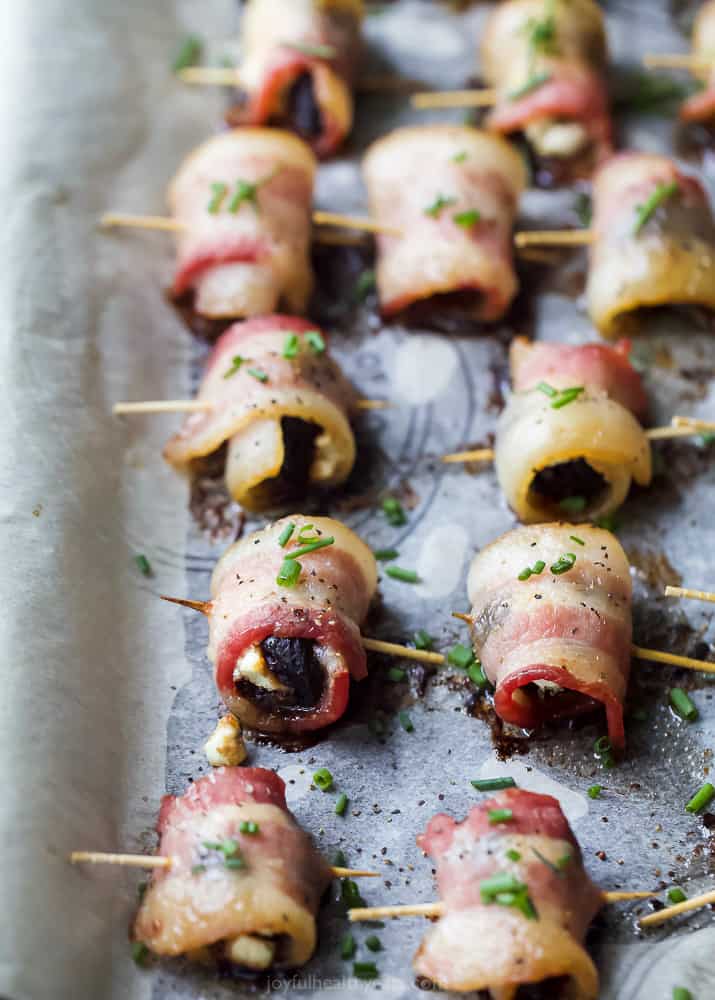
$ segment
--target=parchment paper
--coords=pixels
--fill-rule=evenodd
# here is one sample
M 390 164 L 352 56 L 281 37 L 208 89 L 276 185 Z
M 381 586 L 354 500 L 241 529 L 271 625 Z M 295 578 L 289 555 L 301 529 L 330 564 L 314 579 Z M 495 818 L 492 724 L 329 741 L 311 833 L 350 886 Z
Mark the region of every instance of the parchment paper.
M 5 154 L 0 160 L 2 268 L 0 272 L 0 515 L 3 531 L 0 590 L 3 685 L 0 719 L 2 770 L 0 995 L 11 1000 L 229 998 L 257 991 L 180 964 L 132 965 L 127 936 L 139 875 L 113 869 L 73 869 L 64 860 L 71 849 L 150 851 L 159 797 L 207 771 L 201 748 L 220 711 L 205 654 L 206 623 L 157 600 L 159 592 L 205 598 L 212 566 L 230 538 L 210 539 L 188 514 L 189 487 L 162 464 L 159 449 L 178 421 L 172 417 L 116 421 L 109 412 L 117 399 L 184 397 L 192 391 L 205 348 L 190 335 L 164 298 L 173 260 L 170 242 L 162 234 L 101 234 L 95 220 L 104 209 L 162 212 L 165 184 L 182 156 L 219 126 L 225 94 L 182 87 L 170 74 L 171 54 L 188 30 L 207 37 L 209 62 L 234 49 L 238 12 L 229 0 L 128 2 L 17 0 L 4 5 L 0 89 Z M 369 904 L 431 900 L 435 894 L 429 867 L 413 839 L 438 809 L 462 816 L 477 797 L 468 779 L 504 770 L 525 786 L 558 793 L 574 825 L 592 875 L 607 889 L 678 883 L 690 894 L 712 885 L 710 842 L 700 820 L 684 814 L 684 803 L 708 774 L 715 721 L 709 679 L 635 663 L 633 693 L 648 719 L 628 724 L 628 759 L 605 774 L 591 754 L 596 724 L 531 741 L 506 764 L 496 760 L 487 723 L 465 712 L 466 691 L 445 672 L 430 680 L 423 697 L 404 696 L 415 731 L 404 732 L 393 713 L 398 703 L 377 658 L 344 723 L 314 748 L 292 755 L 272 746 L 250 745 L 251 763 L 278 768 L 288 782 L 290 806 L 328 855 L 342 847 L 349 863 L 380 866 L 384 876 L 360 887 Z M 583 257 L 557 257 L 557 268 L 524 272 L 532 308 L 519 310 L 493 334 L 467 337 L 379 324 L 372 304 L 353 308 L 347 284 L 333 290 L 335 350 L 362 394 L 400 404 L 360 421 L 360 468 L 350 488 L 321 507 L 343 518 L 375 547 L 396 546 L 403 566 L 417 569 L 425 582 L 412 588 L 383 576 L 370 632 L 398 642 L 427 627 L 442 650 L 466 636 L 448 612 L 465 609 L 464 574 L 472 553 L 514 524 L 491 472 L 442 467 L 438 455 L 485 439 L 496 422 L 495 388 L 504 377 L 507 339 L 516 332 L 578 343 L 594 337 L 575 288 L 583 286 Z M 619 533 L 636 567 L 636 642 L 712 658 L 711 613 L 706 605 L 669 603 L 659 597 L 665 581 L 714 588 L 713 458 L 698 444 L 658 447 L 662 469 L 651 490 L 628 501 Z M 673 985 L 688 986 L 699 999 L 715 995 L 713 932 L 708 911 L 640 939 L 633 928 L 643 904 L 612 907 L 589 936 L 609 1000 L 670 997 Z M 461 86 L 474 70 L 473 46 L 488 5 L 455 14 L 447 4 L 401 0 L 366 21 L 371 62 L 440 87 Z M 410 960 L 425 928 L 418 920 L 394 921 L 382 929 L 354 928 L 360 959 L 378 962 L 380 981 L 360 984 L 337 955 L 346 924 L 335 889 L 322 913 L 320 951 L 293 982 L 277 979 L 266 987 L 303 997 L 337 989 L 345 996 L 417 996 Z M 664 319 L 637 344 L 658 421 L 682 411 L 714 419 L 712 333 L 680 319 Z M 401 95 L 361 97 L 356 133 L 346 153 L 321 169 L 317 200 L 322 208 L 365 210 L 357 160 L 368 141 L 404 120 L 462 119 L 462 113 L 416 116 Z M 614 60 L 620 67 L 648 51 L 685 49 L 688 6 L 614 0 L 606 5 Z M 529 192 L 520 224 L 573 225 L 574 191 Z M 672 120 L 622 117 L 621 143 L 660 151 L 673 149 Z M 667 710 L 665 690 L 675 680 L 690 685 L 702 719 L 686 726 Z M 389 528 L 374 501 L 387 489 L 414 501 L 406 528 Z M 334 816 L 335 797 L 310 788 L 310 775 L 327 766 L 351 801 L 345 818 Z M 687 161 L 713 188 L 713 160 L 701 151 Z M 378 933 L 385 950 L 375 956 L 363 946 L 368 933 Z M 146 554 L 155 576 L 144 579 L 133 562 Z M 607 788 L 599 802 L 584 794 L 595 780 Z M 386 729 L 378 739 L 367 725 L 377 717 Z M 375 499 L 346 510 L 361 491 Z

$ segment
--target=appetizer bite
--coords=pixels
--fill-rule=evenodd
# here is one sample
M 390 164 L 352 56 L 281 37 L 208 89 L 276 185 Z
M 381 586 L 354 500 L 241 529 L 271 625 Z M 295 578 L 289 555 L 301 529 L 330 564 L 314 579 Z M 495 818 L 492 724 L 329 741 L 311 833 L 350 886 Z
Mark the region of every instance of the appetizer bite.
M 623 706 L 631 665 L 632 622 L 631 609 L 632 588 L 629 562 L 619 542 L 610 532 L 594 526 L 557 523 L 515 528 L 481 550 L 471 564 L 466 585 L 472 610 L 469 617 L 474 650 L 489 681 L 495 685 L 494 708 L 502 720 L 524 729 L 536 729 L 548 721 L 572 717 L 602 705 L 605 709 L 610 743 L 615 748 L 624 748 Z
M 316 919 L 320 898 L 331 880 L 330 868 L 286 807 L 284 782 L 275 772 L 259 768 L 221 768 L 192 783 L 182 796 L 164 796 L 157 826 L 160 853 L 173 859 L 170 868 L 154 869 L 133 927 L 133 940 L 158 956 L 182 956 L 203 962 L 212 961 L 250 971 L 296 968 L 306 963 L 314 952 L 317 940 Z
M 686 100 L 681 108 L 680 114 L 683 119 L 689 122 L 699 122 L 715 124 L 715 0 L 710 0 L 701 6 L 697 14 L 693 30 L 693 57 L 712 61 L 709 69 L 704 68 L 696 69 L 696 74 L 703 83 L 703 90 Z
M 290 133 L 271 129 L 245 128 L 222 133 L 202 144 L 182 163 L 169 188 L 168 201 L 172 215 L 181 228 L 177 236 L 177 263 L 172 292 L 174 299 L 189 305 L 198 316 L 211 320 L 234 319 L 270 313 L 282 308 L 297 313 L 304 312 L 314 284 L 310 258 L 312 193 L 317 161 L 307 145 Z
M 371 216 L 399 230 L 401 235 L 377 235 L 377 282 L 381 311 L 390 317 L 417 303 L 429 303 L 434 312 L 448 307 L 473 320 L 496 321 L 504 315 L 519 288 L 513 265 L 512 226 L 521 194 L 526 184 L 526 171 L 519 154 L 500 138 L 467 126 L 434 125 L 401 128 L 376 141 L 367 151 L 363 166 Z
M 287 736 L 325 727 L 342 716 L 348 703 L 351 676 L 356 682 L 367 676 L 366 656 L 359 633 L 377 586 L 377 566 L 370 548 L 346 526 L 330 518 L 293 515 L 247 536 L 230 547 L 215 567 L 211 583 L 211 600 L 206 612 L 209 620 L 209 655 L 219 693 L 244 726 L 265 733 Z
M 651 446 L 641 423 L 648 405 L 640 377 L 629 361 L 630 342 L 622 340 L 613 347 L 596 344 L 577 346 L 515 339 L 509 351 L 513 391 L 497 425 L 495 461 L 498 480 L 509 504 L 523 523 L 537 523 L 566 515 L 575 520 L 589 521 L 613 512 L 624 502 L 633 480 L 644 486 L 651 482 Z
M 649 311 L 664 306 L 696 306 L 715 310 L 715 223 L 707 194 L 698 180 L 681 172 L 672 159 L 658 154 L 629 152 L 615 156 L 600 168 L 593 181 L 593 243 L 590 250 L 590 266 L 586 293 L 589 315 L 603 337 L 612 338 L 637 329 Z
M 481 42 L 481 63 L 486 81 L 496 92 L 496 106 L 487 118 L 487 127 L 502 134 L 523 133 L 539 165 L 553 173 L 557 181 L 589 176 L 594 166 L 612 152 L 612 129 L 606 83 L 607 47 L 604 16 L 595 0 L 508 0 L 496 6 L 488 21 Z
M 288 316 L 264 316 L 232 325 L 218 340 L 208 361 L 197 399 L 207 404 L 206 411 L 192 414 L 164 449 L 165 459 L 181 471 L 190 471 L 207 456 L 226 446 L 225 480 L 230 495 L 248 510 L 263 510 L 303 496 L 310 487 L 330 488 L 345 481 L 355 462 L 356 448 L 349 417 L 356 398 L 353 389 L 329 353 L 325 336 L 305 319 Z
M 362 0 L 247 0 L 241 24 L 241 46 L 243 55 L 240 77 L 246 99 L 228 113 L 229 124 L 254 125 L 275 124 L 291 129 L 309 143 L 319 157 L 328 156 L 337 150 L 352 127 L 353 111 L 352 87 L 361 47 L 361 25 L 364 13 Z
M 445 813 L 435 815 L 416 841 L 436 865 L 436 879 L 444 909 L 441 917 L 426 934 L 414 958 L 414 969 L 441 989 L 462 992 L 489 990 L 494 1000 L 514 1000 L 521 985 L 537 986 L 536 996 L 549 1000 L 597 1000 L 600 980 L 594 964 L 583 946 L 587 928 L 602 906 L 605 898 L 584 869 L 580 848 L 556 798 L 511 787 L 472 807 L 464 820 L 457 822 Z

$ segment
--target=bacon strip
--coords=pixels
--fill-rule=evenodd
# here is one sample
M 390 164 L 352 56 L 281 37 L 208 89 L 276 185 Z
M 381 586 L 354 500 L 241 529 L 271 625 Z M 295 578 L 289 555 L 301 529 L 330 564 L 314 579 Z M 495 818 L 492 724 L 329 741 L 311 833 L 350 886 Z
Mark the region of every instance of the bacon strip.
M 694 122 L 708 122 L 715 119 L 715 65 L 708 71 L 699 71 L 698 75 L 704 84 L 704 90 L 686 100 L 680 110 L 680 115 L 684 120 Z M 694 25 L 692 50 L 694 56 L 712 60 L 715 50 L 715 0 L 710 0 L 699 8 Z
M 160 837 L 159 853 L 173 858 L 171 869 L 155 869 L 134 923 L 134 937 L 156 954 L 175 956 L 211 946 L 217 958 L 222 957 L 219 945 L 245 934 L 278 940 L 275 965 L 290 968 L 306 963 L 314 951 L 317 937 L 316 918 L 320 897 L 330 880 L 330 869 L 286 808 L 284 782 L 273 772 L 258 768 L 221 768 L 193 783 L 182 796 L 164 797 L 157 826 Z M 229 868 L 222 851 L 206 846 L 234 841 L 245 866 Z M 257 834 L 241 833 L 241 824 L 251 820 L 259 826 Z
M 363 11 L 362 0 L 250 0 L 243 15 L 241 45 L 244 56 L 241 68 L 241 82 L 248 100 L 229 111 L 230 124 L 264 125 L 277 122 L 294 129 L 310 144 L 318 156 L 327 157 L 337 150 L 352 127 L 353 111 L 352 87 L 361 46 L 360 34 Z M 299 115 L 292 114 L 287 104 L 291 89 L 304 74 L 309 75 L 312 86 L 312 100 L 320 120 L 319 129 L 306 128 Z
M 604 75 L 607 56 L 604 17 L 597 4 L 591 0 L 574 0 L 555 4 L 550 12 L 542 0 L 510 0 L 499 5 L 490 16 L 482 39 L 481 56 L 487 84 L 497 90 L 498 101 L 487 120 L 488 127 L 503 134 L 526 130 L 536 122 L 554 125 L 569 121 L 580 124 L 592 151 L 592 166 L 612 153 L 612 128 Z M 551 27 L 552 37 L 540 45 L 531 42 L 537 23 L 546 31 Z M 542 154 L 562 158 L 584 153 L 582 145 L 572 152 L 568 149 Z
M 356 450 L 349 418 L 356 394 L 327 350 L 317 352 L 305 335 L 312 330 L 327 343 L 327 338 L 306 320 L 289 316 L 268 316 L 237 323 L 222 335 L 210 356 L 197 398 L 212 403 L 211 411 L 192 414 L 163 450 L 167 461 L 181 470 L 189 468 L 192 462 L 217 450 L 225 441 L 229 442 L 226 476 L 229 493 L 247 509 L 262 509 L 271 502 L 270 486 L 281 473 L 291 441 L 284 440 L 283 418 L 295 418 L 319 429 L 307 471 L 308 483 L 325 489 L 345 481 L 354 465 Z M 291 334 L 299 339 L 296 357 L 283 357 Z
M 519 198 L 527 180 L 520 157 L 503 141 L 473 128 L 453 126 L 402 127 L 372 144 L 365 157 L 363 169 L 372 216 L 402 232 L 399 236 L 378 235 L 377 283 L 382 313 L 393 316 L 414 303 L 460 292 L 470 315 L 477 320 L 495 321 L 505 313 L 518 288 L 513 265 L 512 226 Z
M 269 313 L 282 306 L 298 313 L 304 312 L 314 283 L 310 261 L 312 190 L 317 163 L 308 147 L 295 136 L 278 130 L 243 128 L 218 135 L 198 147 L 183 163 L 169 187 L 168 203 L 174 218 L 187 228 L 177 238 L 177 265 L 172 292 L 177 299 L 193 291 L 193 310 L 207 318 L 238 318 Z M 225 195 L 217 197 L 215 185 L 225 185 Z
M 589 313 L 602 336 L 612 338 L 637 327 L 638 310 L 663 306 L 689 305 L 715 309 L 715 223 L 707 195 L 699 181 L 682 173 L 670 158 L 656 154 L 626 153 L 611 158 L 595 175 L 593 190 L 595 241 L 590 250 L 590 267 L 586 294 Z M 639 211 L 655 193 L 674 184 L 676 190 L 665 198 L 642 226 L 638 225 Z
M 343 715 L 348 703 L 350 676 L 359 681 L 367 676 L 366 658 L 359 633 L 377 585 L 376 563 L 370 549 L 349 529 L 336 520 L 296 515 L 285 518 L 236 542 L 219 561 L 212 576 L 208 655 L 214 665 L 216 685 L 228 708 L 248 727 L 267 733 L 296 733 L 325 727 Z M 323 669 L 323 690 L 317 705 L 303 710 L 277 701 L 271 705 L 238 691 L 233 677 L 237 662 L 245 650 L 271 636 L 312 640 Z M 297 585 L 283 588 L 275 582 L 285 556 L 295 544 L 302 527 L 310 524 L 322 538 L 334 537 L 336 543 L 299 558 L 303 570 Z M 288 522 L 296 526 L 288 548 L 282 548 L 277 541 Z
M 609 737 L 614 747 L 624 747 L 623 705 L 630 669 L 632 635 L 630 566 L 624 551 L 611 533 L 592 526 L 561 523 L 518 528 L 506 534 L 477 554 L 470 568 L 467 586 L 472 609 L 472 634 L 475 650 L 490 681 L 496 686 L 495 709 L 502 720 L 526 729 L 535 729 L 549 721 L 587 711 L 601 703 L 606 711 Z M 573 568 L 559 574 L 550 570 L 567 553 L 575 554 Z M 543 560 L 544 570 L 520 581 L 519 574 Z
M 603 896 L 585 872 L 579 847 L 556 798 L 517 789 L 508 789 L 473 807 L 463 821 L 457 822 L 444 813 L 434 816 L 416 842 L 435 861 L 437 882 L 446 913 L 424 937 L 414 961 L 415 969 L 442 989 L 462 992 L 491 989 L 493 996 L 513 996 L 518 987 L 566 977 L 570 1000 L 597 1000 L 599 984 L 597 970 L 582 944 L 589 924 L 603 904 Z M 482 883 L 499 874 L 510 876 L 522 885 L 534 909 L 531 918 L 507 900 L 487 902 L 482 898 Z M 508 810 L 512 817 L 500 823 L 489 822 L 492 810 Z

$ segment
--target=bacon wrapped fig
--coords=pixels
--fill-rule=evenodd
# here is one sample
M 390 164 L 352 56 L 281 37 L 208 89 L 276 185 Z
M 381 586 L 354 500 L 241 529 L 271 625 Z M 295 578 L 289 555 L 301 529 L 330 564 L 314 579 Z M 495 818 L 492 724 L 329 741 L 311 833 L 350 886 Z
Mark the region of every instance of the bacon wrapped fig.
M 460 992 L 489 990 L 494 1000 L 514 1000 L 520 987 L 531 985 L 544 1000 L 597 1000 L 599 989 L 598 973 L 583 944 L 588 926 L 604 903 L 604 896 L 585 871 L 579 846 L 556 798 L 512 787 L 473 807 L 460 823 L 443 813 L 434 816 L 416 842 L 435 863 L 438 888 L 446 912 L 425 936 L 414 959 L 415 970 L 442 989 Z
M 372 551 L 349 529 L 336 520 L 293 515 L 236 542 L 219 561 L 212 575 L 208 655 L 214 665 L 216 685 L 226 704 L 245 726 L 263 732 L 286 735 L 321 728 L 339 719 L 348 705 L 350 678 L 360 681 L 367 675 L 366 658 L 359 632 L 377 585 L 377 569 Z
M 487 127 L 504 134 L 523 132 L 539 160 L 563 173 L 564 165 L 571 164 L 571 177 L 590 174 L 592 167 L 612 152 L 612 130 L 605 79 L 607 52 L 604 16 L 595 0 L 507 0 L 496 7 L 489 19 L 481 42 L 481 63 L 487 84 L 497 91 L 497 103 L 487 119 Z
M 693 31 L 693 43 L 692 54 L 705 60 L 713 60 L 710 69 L 700 69 L 696 72 L 704 84 L 704 89 L 684 102 L 680 112 L 682 118 L 687 121 L 715 123 L 715 0 L 710 0 L 701 6 L 697 14 Z
M 511 507 L 523 523 L 537 523 L 568 514 L 571 518 L 586 521 L 611 513 L 623 503 L 634 479 L 639 485 L 649 485 L 652 476 L 650 443 L 638 419 L 644 416 L 647 405 L 641 379 L 628 360 L 629 341 L 621 341 L 613 347 L 593 344 L 578 346 L 531 342 L 519 337 L 512 344 L 510 356 L 514 390 L 497 424 L 495 463 L 498 480 Z
M 400 231 L 400 235 L 378 235 L 377 285 L 382 312 L 389 317 L 418 302 L 435 299 L 435 304 L 456 306 L 471 319 L 495 321 L 505 313 L 518 288 L 513 262 L 512 227 L 518 201 L 526 183 L 525 167 L 519 155 L 503 140 L 468 126 L 403 127 L 374 142 L 366 154 L 363 169 L 372 217 Z
M 354 465 L 356 448 L 348 417 L 355 398 L 353 389 L 327 351 L 325 336 L 306 320 L 287 316 L 269 316 L 236 323 L 221 336 L 210 355 L 197 399 L 212 404 L 209 411 L 192 414 L 164 449 L 165 458 L 174 466 L 185 471 L 227 442 L 225 481 L 230 495 L 249 510 L 260 510 L 303 496 L 308 486 L 328 488 L 344 481 Z
M 488 678 L 495 686 L 494 707 L 504 721 L 526 729 L 536 729 L 544 723 L 595 709 L 600 703 L 605 708 L 610 741 L 616 749 L 624 746 L 623 706 L 630 669 L 632 635 L 630 566 L 621 545 L 611 533 L 593 526 L 557 523 L 518 528 L 502 536 L 475 556 L 467 578 L 474 649 Z
M 594 178 L 593 195 L 594 211 L 593 220 L 594 242 L 591 248 L 587 296 L 589 315 L 603 337 L 609 338 L 637 329 L 645 311 L 664 306 L 699 306 L 715 310 L 715 224 L 707 195 L 699 181 L 682 173 L 669 157 L 646 153 L 625 153 L 614 157 L 599 170 Z
M 305 964 L 314 952 L 317 938 L 316 916 L 321 896 L 332 877 L 328 866 L 286 807 L 284 782 L 274 772 L 259 768 L 220 768 L 190 785 L 182 796 L 164 796 L 157 826 L 160 837 L 160 853 L 173 859 L 170 869 L 155 869 L 135 920 L 133 937 L 157 955 L 217 960 L 247 969 L 294 968 Z
M 281 308 L 300 313 L 304 312 L 314 283 L 310 261 L 312 192 L 317 163 L 308 146 L 294 135 L 277 130 L 244 128 L 223 133 L 202 144 L 184 161 L 169 187 L 168 201 L 173 217 L 186 228 L 177 236 L 177 263 L 172 295 L 179 301 L 193 293 L 192 307 L 196 314 L 211 319 L 236 318 L 266 314 Z
M 248 0 L 242 20 L 241 46 L 243 57 L 241 67 L 241 84 L 246 93 L 246 101 L 231 110 L 228 117 L 230 124 L 278 124 L 297 132 L 322 158 L 335 152 L 351 129 L 353 116 L 352 86 L 361 49 L 361 27 L 364 11 L 362 0 Z

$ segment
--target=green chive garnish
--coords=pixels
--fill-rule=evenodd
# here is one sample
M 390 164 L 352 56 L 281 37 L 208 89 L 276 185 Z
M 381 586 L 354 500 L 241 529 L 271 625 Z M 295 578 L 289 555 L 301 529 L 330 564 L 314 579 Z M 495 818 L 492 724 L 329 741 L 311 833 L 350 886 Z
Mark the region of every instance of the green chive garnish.
M 414 732 L 414 725 L 411 720 L 409 715 L 405 710 L 398 712 L 398 718 L 401 725 L 404 730 L 408 733 Z
M 387 672 L 387 677 L 391 682 L 396 683 L 403 681 L 407 677 L 406 671 L 400 668 L 396 667 L 391 667 Z
M 526 567 L 519 573 L 517 578 L 521 581 L 525 581 L 529 579 L 531 575 L 539 575 L 545 568 L 545 563 L 542 559 L 535 562 L 533 567 Z
M 559 558 L 550 568 L 551 572 L 558 576 L 569 571 L 575 563 L 577 557 L 572 553 L 566 553 Z
M 365 940 L 365 944 L 368 949 L 373 952 L 378 952 L 382 950 L 382 946 L 379 938 L 375 935 L 369 935 Z
M 291 538 L 295 529 L 295 524 L 291 522 L 284 527 L 279 536 L 278 543 L 280 547 L 285 547 L 285 546 Z
M 587 791 L 588 797 L 592 799 L 597 799 L 601 797 L 602 785 L 596 784 L 589 787 Z
M 259 369 L 253 368 L 247 369 L 247 373 L 257 380 L 263 383 L 268 382 L 269 378 L 268 374 L 263 371 Z
M 191 867 L 191 875 L 196 875 L 204 873 L 207 869 L 205 864 L 197 864 Z
M 481 218 L 480 213 L 476 210 L 468 210 L 463 212 L 457 213 L 452 217 L 454 222 L 461 227 L 465 228 L 469 228 L 479 222 Z
M 353 958 L 356 952 L 356 943 L 352 933 L 346 933 L 341 940 L 340 949 L 340 954 L 342 959 L 347 960 Z
M 519 880 L 511 872 L 500 872 L 480 882 L 480 894 L 482 902 L 486 904 L 494 903 L 517 908 L 529 919 L 537 919 L 537 914 L 529 895 L 527 885 Z
M 488 822 L 493 825 L 510 821 L 513 819 L 513 810 L 506 808 L 490 809 L 488 815 Z
M 592 222 L 592 203 L 591 198 L 586 192 L 581 192 L 577 197 L 574 204 L 574 210 L 581 224 L 584 228 L 588 228 Z
M 241 355 L 237 355 L 232 358 L 231 367 L 224 373 L 223 378 L 226 379 L 230 378 L 238 372 L 245 360 Z
M 210 184 L 212 195 L 207 207 L 207 211 L 212 214 L 216 214 L 220 210 L 221 204 L 227 193 L 228 187 L 224 182 L 214 182 Z
M 313 782 L 321 791 L 326 792 L 332 788 L 333 784 L 333 777 L 330 771 L 325 768 L 321 768 L 313 774 Z
M 149 949 L 142 941 L 133 941 L 131 951 L 133 961 L 138 965 L 143 965 L 145 962 L 149 954 Z
M 692 994 L 687 988 L 681 987 L 674 987 L 672 996 L 673 1000 L 693 1000 Z
M 147 557 L 143 554 L 139 554 L 135 556 L 135 563 L 141 574 L 146 577 L 150 577 L 153 576 L 152 568 Z
M 586 390 L 584 386 L 565 388 L 552 401 L 550 405 L 552 409 L 560 409 L 572 402 Z
M 259 824 L 254 821 L 242 821 L 239 827 L 239 831 L 244 834 L 252 835 L 256 835 L 259 831 Z
M 674 711 L 682 718 L 687 721 L 694 721 L 698 718 L 699 714 L 697 707 L 688 696 L 685 691 L 680 688 L 671 688 L 669 692 L 669 701 Z
M 556 397 L 558 394 L 557 390 L 552 386 L 542 381 L 537 384 L 536 389 L 540 391 L 546 395 L 550 398 Z
M 379 972 L 374 962 L 355 962 L 353 965 L 353 974 L 355 978 L 362 980 L 373 980 L 379 978 Z
M 231 870 L 237 870 L 242 869 L 246 866 L 244 861 L 242 857 L 229 857 L 224 862 L 224 867 Z
M 285 558 L 283 561 L 276 579 L 277 584 L 281 586 L 290 587 L 294 586 L 297 582 L 300 576 L 302 568 L 301 564 L 297 560 Z
M 609 769 L 615 766 L 615 759 L 612 746 L 610 740 L 605 735 L 597 739 L 594 744 L 594 752 L 600 759 L 602 766 Z
M 452 157 L 452 162 L 460 164 L 466 161 L 468 157 L 467 151 L 461 151 Z
M 235 191 L 226 209 L 231 213 L 236 214 L 244 202 L 251 203 L 256 210 L 258 210 L 257 198 L 259 183 L 254 183 L 239 179 L 236 183 Z
M 658 208 L 666 201 L 680 191 L 680 187 L 677 181 L 659 184 L 644 203 L 636 207 L 636 220 L 633 230 L 633 236 L 638 235 L 647 222 L 652 218 Z
M 334 544 L 335 540 L 333 536 L 329 536 L 325 538 L 320 538 L 294 549 L 287 551 L 286 556 L 286 560 L 294 560 L 298 558 Z
M 299 352 L 300 343 L 298 335 L 294 333 L 290 333 L 286 335 L 283 347 L 282 355 L 284 359 L 292 360 L 296 358 Z
M 687 899 L 687 896 L 680 887 L 673 887 L 667 891 L 667 897 L 670 903 L 675 904 L 683 902 Z
M 461 669 L 466 670 L 474 660 L 474 654 L 472 648 L 463 644 L 457 644 L 448 652 L 447 657 L 449 663 Z
M 382 509 L 385 514 L 388 521 L 392 526 L 404 526 L 407 522 L 407 518 L 401 503 L 393 497 L 387 497 L 382 502 Z
M 376 287 L 376 272 L 372 269 L 367 269 L 361 273 L 356 284 L 354 294 L 355 299 L 360 302 L 364 301 L 370 293 L 374 291 Z
M 582 546 L 585 546 L 585 542 L 583 540 L 576 536 L 570 535 L 570 540 L 571 540 L 578 544 Z
M 416 649 L 430 651 L 433 649 L 434 641 L 432 637 L 424 630 L 418 630 L 413 637 L 414 644 Z
M 355 881 L 346 878 L 341 880 L 341 901 L 346 909 L 365 907 L 365 902 Z
M 341 793 L 338 798 L 336 802 L 334 811 L 336 815 L 343 816 L 347 808 L 349 801 L 348 797 L 345 793 Z
M 183 41 L 172 64 L 172 69 L 175 74 L 186 68 L 196 65 L 200 61 L 203 44 L 201 38 L 196 35 L 188 35 Z
M 406 569 L 393 565 L 389 565 L 385 571 L 387 575 L 396 580 L 407 583 L 415 584 L 420 582 L 420 578 L 416 571 Z
M 614 533 L 621 527 L 620 522 L 616 514 L 610 514 L 595 519 L 594 523 L 598 527 L 609 532 Z
M 391 548 L 374 550 L 375 559 L 379 561 L 390 561 L 396 559 L 399 554 L 398 550 Z
M 484 672 L 480 661 L 476 660 L 467 667 L 467 674 L 470 680 L 480 689 L 484 687 L 488 684 L 488 680 Z
M 687 804 L 685 810 L 691 813 L 699 813 L 708 805 L 715 795 L 715 788 L 711 783 L 707 782 L 699 789 Z
M 325 352 L 326 348 L 325 340 L 319 330 L 311 330 L 304 333 L 304 338 L 313 352 L 316 354 L 321 354 Z
M 525 96 L 546 83 L 551 79 L 551 75 L 546 72 L 534 74 L 520 87 L 508 94 L 508 98 L 513 101 Z
M 567 513 L 580 513 L 587 507 L 587 501 L 585 497 L 579 496 L 570 496 L 559 501 L 559 507 Z
M 506 850 L 506 855 L 507 859 L 513 862 L 517 862 L 521 860 L 521 853 L 513 849 Z
M 428 207 L 424 209 L 424 214 L 433 218 L 439 218 L 443 210 L 456 202 L 456 198 L 452 197 L 446 197 L 440 194 L 438 194 L 432 204 Z
M 338 849 L 334 856 L 333 863 L 335 867 L 346 867 L 347 865 L 346 857 L 344 853 L 341 849 Z
M 476 779 L 470 781 L 472 785 L 477 791 L 488 792 L 517 787 L 514 779 L 509 776 L 486 779 Z

